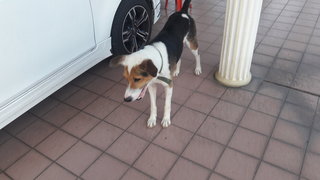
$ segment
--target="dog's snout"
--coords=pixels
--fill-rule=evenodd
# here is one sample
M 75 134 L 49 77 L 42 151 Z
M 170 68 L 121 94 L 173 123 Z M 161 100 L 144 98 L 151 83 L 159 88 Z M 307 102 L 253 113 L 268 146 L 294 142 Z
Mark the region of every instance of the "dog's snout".
M 131 102 L 133 98 L 130 96 L 125 98 L 124 97 L 124 101 L 129 102 Z

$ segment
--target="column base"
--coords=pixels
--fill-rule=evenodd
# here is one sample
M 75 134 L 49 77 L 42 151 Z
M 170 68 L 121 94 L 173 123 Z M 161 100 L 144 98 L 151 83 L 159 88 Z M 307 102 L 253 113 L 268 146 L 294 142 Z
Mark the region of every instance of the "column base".
M 214 75 L 217 81 L 226 86 L 231 87 L 239 87 L 244 86 L 249 84 L 252 78 L 252 76 L 250 72 L 249 73 L 249 74 L 246 79 L 242 80 L 232 80 L 226 79 L 220 75 L 219 71 L 217 71 Z

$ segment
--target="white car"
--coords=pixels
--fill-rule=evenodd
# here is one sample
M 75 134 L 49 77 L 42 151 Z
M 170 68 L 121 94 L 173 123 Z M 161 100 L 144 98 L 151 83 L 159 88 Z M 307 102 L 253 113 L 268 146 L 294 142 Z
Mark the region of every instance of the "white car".
M 141 47 L 149 40 L 152 24 L 158 20 L 160 15 L 160 0 L 0 0 L 0 129 L 31 108 L 45 98 L 88 69 L 107 57 L 113 54 L 118 54 L 129 53 L 135 51 Z

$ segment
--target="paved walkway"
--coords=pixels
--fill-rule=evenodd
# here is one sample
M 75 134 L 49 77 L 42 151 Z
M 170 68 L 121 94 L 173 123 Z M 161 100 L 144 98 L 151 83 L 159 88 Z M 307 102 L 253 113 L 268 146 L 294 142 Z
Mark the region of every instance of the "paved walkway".
M 252 179 L 279 180 L 320 180 L 320 106 L 319 102 L 320 88 L 320 0 L 264 0 L 261 18 L 252 68 L 254 79 L 248 86 L 241 88 L 226 88 L 218 84 L 212 76 L 217 67 L 221 46 L 226 0 L 193 0 L 192 16 L 196 19 L 202 60 L 203 73 L 200 77 L 193 76 L 194 60 L 192 55 L 188 50 L 184 51 L 181 73 L 174 83 L 174 89 L 172 111 L 172 125 L 164 130 L 159 124 L 153 129 L 146 129 L 146 122 L 149 112 L 149 97 L 145 97 L 141 102 L 123 103 L 123 96 L 126 82 L 122 79 L 122 69 L 109 69 L 106 61 L 100 63 L 64 87 L 0 131 L 0 179 L 80 179 L 125 179 L 134 180 L 151 179 L 198 180 L 205 179 L 216 180 L 229 179 L 248 180 Z M 174 8 L 173 4 L 169 4 L 170 8 L 167 12 L 163 10 L 161 19 L 154 27 L 154 34 L 159 31 Z M 163 91 L 160 87 L 158 104 L 160 119 L 163 111 Z

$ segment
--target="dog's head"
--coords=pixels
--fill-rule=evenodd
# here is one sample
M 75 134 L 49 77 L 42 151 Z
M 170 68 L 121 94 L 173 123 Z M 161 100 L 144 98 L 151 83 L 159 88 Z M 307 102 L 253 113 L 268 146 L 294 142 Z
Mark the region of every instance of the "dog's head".
M 128 82 L 128 86 L 125 93 L 124 98 L 125 102 L 129 102 L 142 99 L 144 96 L 148 87 L 149 83 L 155 78 L 156 78 L 158 70 L 151 60 L 149 59 L 140 60 L 138 64 L 134 64 L 134 59 L 130 58 L 130 55 L 120 55 L 122 56 L 118 56 L 111 59 L 109 64 L 112 68 L 113 67 L 121 65 L 124 67 L 124 71 L 123 75 L 124 77 Z

